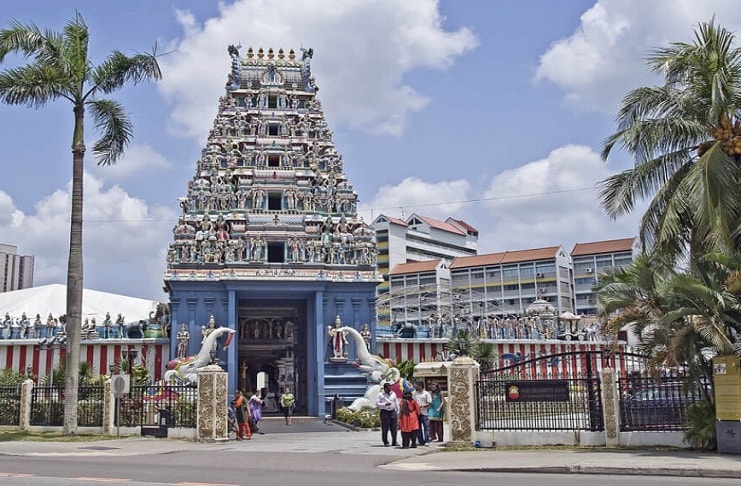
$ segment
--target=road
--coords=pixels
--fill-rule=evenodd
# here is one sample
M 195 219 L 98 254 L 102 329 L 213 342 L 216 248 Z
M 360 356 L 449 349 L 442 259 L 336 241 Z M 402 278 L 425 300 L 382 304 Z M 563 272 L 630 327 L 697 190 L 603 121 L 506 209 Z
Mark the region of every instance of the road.
M 468 486 L 503 484 L 510 486 L 532 485 L 569 486 L 698 485 L 738 485 L 738 479 L 715 479 L 692 477 L 591 476 L 584 474 L 501 473 L 444 470 L 451 456 L 447 454 L 429 454 L 437 449 L 425 447 L 404 450 L 382 447 L 379 432 L 353 432 L 336 425 L 328 425 L 314 419 L 298 420 L 290 427 L 277 420 L 266 420 L 262 428 L 266 435 L 255 435 L 251 441 L 233 441 L 209 444 L 149 438 L 67 443 L 2 443 L 0 449 L 0 485 L 162 485 L 264 485 L 279 484 L 333 486 L 374 486 L 407 482 L 429 485 L 464 484 Z
M 136 485 L 238 485 L 277 484 L 336 486 L 377 486 L 381 484 L 403 484 L 413 478 L 414 483 L 429 485 L 463 484 L 470 486 L 505 484 L 513 486 L 542 484 L 546 481 L 551 486 L 578 486 L 582 485 L 619 486 L 646 485 L 665 486 L 694 485 L 698 484 L 724 486 L 738 483 L 738 479 L 709 479 L 687 478 L 569 475 L 519 474 L 399 470 L 381 466 L 398 458 L 390 455 L 369 455 L 339 454 L 335 452 L 314 453 L 246 451 L 237 448 L 228 452 L 215 450 L 147 456 L 27 457 L 20 461 L 16 458 L 0 457 L 0 485 L 79 485 L 83 484 Z

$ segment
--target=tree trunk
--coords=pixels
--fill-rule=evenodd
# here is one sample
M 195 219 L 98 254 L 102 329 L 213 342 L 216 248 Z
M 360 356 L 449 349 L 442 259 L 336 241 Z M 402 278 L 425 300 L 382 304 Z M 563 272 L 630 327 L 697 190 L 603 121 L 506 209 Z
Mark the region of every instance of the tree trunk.
M 67 347 L 65 370 L 64 423 L 63 433 L 67 436 L 77 434 L 78 422 L 78 397 L 81 327 L 83 284 L 83 263 L 82 240 L 83 218 L 83 195 L 84 159 L 85 149 L 83 133 L 84 117 L 84 105 L 75 106 L 75 125 L 72 148 L 73 160 L 70 236 L 67 283 L 66 321 Z

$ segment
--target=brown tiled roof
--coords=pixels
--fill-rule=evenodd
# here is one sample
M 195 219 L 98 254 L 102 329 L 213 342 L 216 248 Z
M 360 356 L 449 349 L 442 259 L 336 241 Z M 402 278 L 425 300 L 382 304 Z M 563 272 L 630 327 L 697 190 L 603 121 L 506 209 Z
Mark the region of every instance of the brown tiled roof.
M 502 263 L 511 263 L 531 261 L 550 259 L 555 258 L 556 255 L 560 248 L 558 245 L 554 247 L 549 247 L 538 249 L 523 250 L 507 251 L 505 256 L 502 260 Z
M 432 218 L 415 214 L 409 219 L 415 218 L 415 217 L 423 221 L 430 226 L 437 229 L 448 232 L 458 234 L 465 235 L 466 233 L 452 224 L 448 223 Z
M 442 260 L 438 259 L 435 260 L 405 263 L 395 265 L 389 274 L 394 275 L 417 273 L 434 271 Z
M 539 249 L 508 251 L 481 255 L 462 257 L 457 257 L 451 262 L 450 269 L 513 263 L 542 260 L 555 258 L 555 257 L 561 247 L 556 246 Z
M 391 223 L 403 226 L 407 226 L 407 224 L 404 220 L 397 218 L 392 217 L 382 214 L 376 219 L 378 219 L 382 217 L 386 219 L 389 223 Z
M 577 243 L 571 252 L 571 256 L 589 255 L 596 254 L 630 251 L 632 250 L 635 238 L 625 238 L 623 239 L 619 239 L 585 243 Z
M 495 253 L 454 258 L 450 265 L 450 269 L 490 265 L 495 265 L 501 263 L 503 257 L 505 256 L 506 252 L 501 252 L 499 253 Z
M 456 223 L 462 227 L 467 231 L 472 233 L 473 234 L 478 235 L 478 230 L 467 223 L 465 221 L 452 218 L 449 218 L 445 221 L 452 221 Z

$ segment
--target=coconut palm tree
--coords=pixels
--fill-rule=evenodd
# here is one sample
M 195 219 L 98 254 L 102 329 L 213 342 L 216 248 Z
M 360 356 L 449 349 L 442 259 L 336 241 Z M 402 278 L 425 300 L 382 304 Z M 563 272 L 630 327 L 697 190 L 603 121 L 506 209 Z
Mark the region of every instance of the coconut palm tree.
M 693 43 L 675 43 L 666 48 L 657 49 L 648 58 L 649 67 L 664 77 L 664 85 L 638 88 L 624 96 L 617 118 L 618 130 L 604 141 L 602 157 L 606 160 L 616 146 L 624 149 L 634 158 L 634 167 L 602 181 L 600 194 L 602 204 L 609 216 L 615 218 L 633 210 L 637 199 L 651 199 L 641 221 L 640 236 L 645 248 L 661 248 L 674 257 L 696 251 L 702 254 L 709 249 L 731 249 L 741 247 L 741 193 L 738 189 L 741 175 L 741 49 L 734 47 L 734 34 L 710 21 L 698 25 Z
M 84 122 L 88 110 L 95 126 L 103 135 L 92 147 L 99 165 L 113 164 L 119 159 L 132 136 L 132 126 L 120 103 L 103 97 L 121 88 L 127 83 L 137 84 L 146 80 L 162 78 L 155 53 L 127 56 L 115 49 L 102 63 L 94 66 L 88 56 L 89 31 L 81 15 L 77 14 L 60 32 L 42 31 L 34 24 L 25 25 L 14 20 L 9 28 L 0 31 L 0 64 L 11 53 L 23 55 L 29 63 L 0 72 L 0 101 L 10 105 L 25 105 L 32 108 L 38 108 L 54 101 L 65 100 L 72 104 L 74 116 L 72 135 L 72 190 L 66 309 L 68 334 L 65 391 L 64 430 L 65 435 L 77 434 L 78 375 L 83 277 L 82 244 L 83 203 L 83 165 L 86 148 L 84 138 Z

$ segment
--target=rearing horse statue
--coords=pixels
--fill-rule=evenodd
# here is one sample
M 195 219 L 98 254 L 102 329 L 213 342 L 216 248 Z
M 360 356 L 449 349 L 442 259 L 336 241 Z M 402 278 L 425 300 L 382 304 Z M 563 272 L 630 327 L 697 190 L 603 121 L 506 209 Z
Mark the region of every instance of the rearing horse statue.
M 355 328 L 344 326 L 337 329 L 336 332 L 345 332 L 352 337 L 358 359 L 354 366 L 360 369 L 365 375 L 369 385 L 363 397 L 357 398 L 348 408 L 354 411 L 358 411 L 364 408 L 377 408 L 376 401 L 381 388 L 381 383 L 388 382 L 394 384 L 398 382 L 400 378 L 400 372 L 390 361 L 377 355 L 371 354 L 362 336 Z
M 193 384 L 197 384 L 197 372 L 211 362 L 211 350 L 215 349 L 217 341 L 223 334 L 227 334 L 227 338 L 223 348 L 226 349 L 232 341 L 235 331 L 227 327 L 219 327 L 214 330 L 205 338 L 197 355 L 182 359 L 173 359 L 166 366 L 167 370 L 163 376 L 165 383 L 171 383 L 176 381 Z

